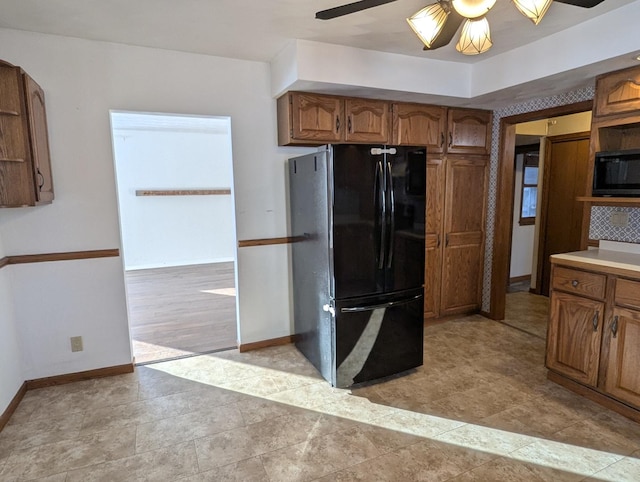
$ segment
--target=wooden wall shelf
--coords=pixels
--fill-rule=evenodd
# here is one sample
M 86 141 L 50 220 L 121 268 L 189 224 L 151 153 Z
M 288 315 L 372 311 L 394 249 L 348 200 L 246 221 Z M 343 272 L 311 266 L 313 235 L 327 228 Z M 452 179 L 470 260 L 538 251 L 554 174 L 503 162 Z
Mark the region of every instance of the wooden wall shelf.
M 135 192 L 136 196 L 182 196 L 205 195 L 231 195 L 231 188 L 222 188 L 220 189 L 200 189 L 178 190 L 136 190 Z
M 589 197 L 581 196 L 576 198 L 577 200 L 583 202 L 589 202 L 594 205 L 608 205 L 617 206 L 636 207 L 640 207 L 640 198 L 632 197 Z

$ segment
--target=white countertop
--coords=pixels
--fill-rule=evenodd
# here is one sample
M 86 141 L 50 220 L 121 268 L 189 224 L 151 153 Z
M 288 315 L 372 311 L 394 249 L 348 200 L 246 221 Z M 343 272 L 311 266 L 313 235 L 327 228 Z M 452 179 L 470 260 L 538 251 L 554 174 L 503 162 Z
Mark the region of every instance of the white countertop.
M 638 245 L 629 244 L 630 250 L 617 250 L 617 246 L 609 245 L 605 243 L 603 248 L 601 242 L 601 248 L 595 249 L 551 255 L 552 262 L 557 263 L 567 262 L 572 265 L 576 264 L 585 264 L 633 272 L 640 273 L 640 252 L 635 252 Z M 612 249 L 603 249 L 605 248 L 614 248 Z

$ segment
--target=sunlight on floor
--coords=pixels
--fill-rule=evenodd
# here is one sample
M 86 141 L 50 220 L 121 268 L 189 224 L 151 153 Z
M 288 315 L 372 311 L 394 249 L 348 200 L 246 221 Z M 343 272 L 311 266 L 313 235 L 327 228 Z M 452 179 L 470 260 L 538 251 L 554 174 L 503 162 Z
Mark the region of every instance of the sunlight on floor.
M 313 377 L 299 375 L 248 364 L 225 358 L 205 356 L 160 363 L 149 366 L 149 368 L 189 380 L 265 399 L 377 426 L 386 429 L 419 436 L 424 438 L 494 454 L 520 461 L 557 469 L 582 476 L 589 476 L 626 457 L 621 455 L 468 423 L 373 403 L 362 397 L 352 395 L 350 390 L 333 388 L 326 382 Z M 640 473 L 640 460 L 627 457 L 629 473 Z M 599 480 L 620 481 L 619 475 L 604 479 L 598 474 Z
M 226 296 L 230 296 L 235 297 L 236 295 L 236 291 L 235 286 L 231 288 L 212 289 L 210 290 L 200 290 L 200 292 L 205 293 L 220 295 Z

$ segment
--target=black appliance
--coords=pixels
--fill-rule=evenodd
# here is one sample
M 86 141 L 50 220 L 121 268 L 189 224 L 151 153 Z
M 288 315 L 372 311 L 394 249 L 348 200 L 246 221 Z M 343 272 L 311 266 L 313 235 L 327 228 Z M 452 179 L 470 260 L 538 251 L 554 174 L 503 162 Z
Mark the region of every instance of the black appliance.
M 423 314 L 426 166 L 426 151 L 424 147 L 352 145 L 334 145 L 321 148 L 318 152 L 289 160 L 291 234 L 294 238 L 292 253 L 295 341 L 298 348 L 333 386 L 343 387 L 401 372 L 421 365 L 423 360 Z
M 640 149 L 630 150 L 602 152 L 595 153 L 595 159 L 592 195 L 597 196 L 628 197 L 640 197 Z

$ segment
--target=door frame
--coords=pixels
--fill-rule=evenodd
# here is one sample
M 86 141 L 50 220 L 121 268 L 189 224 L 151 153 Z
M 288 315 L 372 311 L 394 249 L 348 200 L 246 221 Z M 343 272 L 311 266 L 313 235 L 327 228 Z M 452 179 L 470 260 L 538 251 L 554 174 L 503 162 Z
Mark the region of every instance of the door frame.
M 511 238 L 513 226 L 514 181 L 515 165 L 513 161 L 515 153 L 516 125 L 521 123 L 589 111 L 593 109 L 593 100 L 581 102 L 505 117 L 500 120 L 499 150 L 493 248 L 492 270 L 490 294 L 490 310 L 487 317 L 497 320 L 501 320 L 505 318 L 506 294 L 509 275 L 509 262 L 511 246 Z M 588 218 L 583 218 L 583 223 L 588 222 Z

